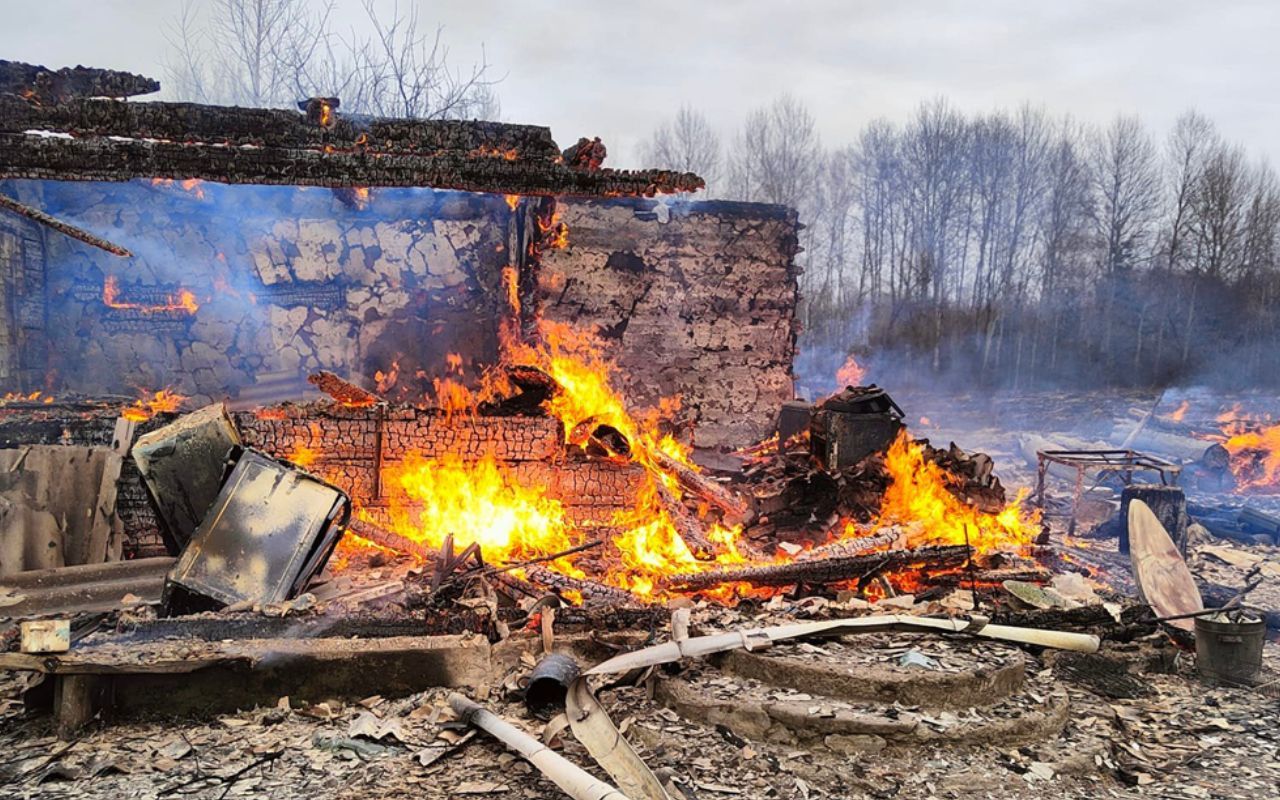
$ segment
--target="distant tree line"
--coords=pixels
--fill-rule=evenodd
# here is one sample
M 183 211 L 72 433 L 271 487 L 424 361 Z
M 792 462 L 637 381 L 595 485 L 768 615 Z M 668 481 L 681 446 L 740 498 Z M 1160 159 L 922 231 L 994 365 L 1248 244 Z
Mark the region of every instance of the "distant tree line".
M 735 138 L 723 147 L 707 119 L 689 107 L 655 131 L 643 150 L 646 164 L 701 171 L 719 197 L 788 204 L 799 210 L 804 229 L 802 354 L 796 367 L 802 378 L 818 384 L 852 353 L 870 367 L 869 379 L 1020 388 L 1087 385 L 1150 386 L 1200 382 L 1223 387 L 1280 385 L 1280 328 L 1273 323 L 1280 300 L 1280 185 L 1272 168 L 1221 137 L 1209 120 L 1192 110 L 1159 142 L 1136 117 L 1123 116 L 1102 127 L 1090 126 L 1028 106 L 980 115 L 964 115 L 942 99 L 925 103 L 904 123 L 874 120 L 848 145 L 824 148 L 808 110 L 794 98 L 784 97 L 748 116 Z

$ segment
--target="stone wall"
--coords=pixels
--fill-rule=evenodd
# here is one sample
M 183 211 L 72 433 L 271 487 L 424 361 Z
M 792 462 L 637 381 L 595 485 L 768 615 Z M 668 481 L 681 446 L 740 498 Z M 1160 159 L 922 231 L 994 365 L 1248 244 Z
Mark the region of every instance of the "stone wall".
M 0 386 L 6 391 L 29 393 L 44 388 L 45 358 L 45 305 L 44 244 L 41 227 L 7 210 L 0 209 L 0 309 L 7 311 L 0 320 Z
M 718 201 L 669 203 L 641 200 L 564 202 L 560 217 L 569 227 L 569 247 L 546 255 L 540 275 L 541 312 L 548 318 L 596 328 L 610 344 L 631 401 L 651 405 L 661 397 L 676 395 L 695 413 L 698 445 L 743 445 L 770 433 L 781 403 L 793 398 L 791 365 L 795 350 L 798 269 L 794 266 L 798 228 L 796 213 L 779 206 Z
M 375 374 L 399 363 L 406 393 L 430 385 L 430 377 L 445 373 L 445 354 L 458 352 L 468 364 L 491 363 L 496 356 L 501 272 L 506 262 L 508 208 L 501 197 L 408 189 L 378 191 L 365 211 L 350 206 L 331 190 L 160 183 L 103 184 L 14 183 L 22 200 L 69 219 L 134 251 L 135 258 L 119 258 L 55 234 L 48 235 L 48 331 L 56 387 L 66 392 L 135 394 L 138 388 L 170 387 L 198 401 L 242 396 L 265 402 L 282 374 L 300 379 L 284 385 L 289 397 L 308 372 L 326 368 L 373 386 Z M 109 278 L 117 289 L 113 299 L 103 296 Z M 197 307 L 194 311 L 180 306 L 186 292 Z

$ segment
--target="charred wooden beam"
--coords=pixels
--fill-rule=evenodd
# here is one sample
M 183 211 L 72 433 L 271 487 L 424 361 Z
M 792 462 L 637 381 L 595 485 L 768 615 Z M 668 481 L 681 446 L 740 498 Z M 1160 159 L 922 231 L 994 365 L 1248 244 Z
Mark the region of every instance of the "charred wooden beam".
M 65 235 L 117 256 L 132 257 L 132 252 L 127 249 L 70 224 L 62 221 L 44 212 L 21 203 L 6 196 L 0 194 L 0 207 L 43 225 Z
M 413 555 L 425 562 L 434 562 L 439 556 L 438 551 L 429 546 L 388 530 L 374 523 L 358 518 L 352 520 L 348 526 L 348 531 L 353 534 L 385 548 Z
M 636 598 L 625 590 L 609 586 L 587 579 L 574 578 L 538 565 L 531 565 L 523 569 L 526 579 L 534 584 L 547 588 L 562 596 L 567 594 L 571 596 L 576 593 L 586 606 L 609 606 L 635 604 Z
M 305 114 L 283 109 L 260 109 L 171 102 L 126 103 L 107 100 L 76 99 L 54 105 L 34 104 L 16 95 L 0 95 L 0 132 L 17 133 L 33 130 L 67 133 L 79 138 L 112 136 L 192 144 L 269 147 L 275 148 L 428 155 L 449 153 L 485 155 L 501 159 L 512 157 L 523 162 L 555 162 L 561 156 L 547 127 L 478 121 L 399 119 L 333 114 L 330 128 L 311 122 Z
M 77 97 L 127 97 L 152 93 L 160 90 L 159 82 L 141 75 L 120 71 L 79 66 L 51 70 L 43 66 L 0 59 L 0 93 L 10 93 L 49 103 Z
M 659 478 L 655 478 L 654 483 L 660 502 L 667 512 L 677 532 L 695 558 L 702 560 L 712 559 L 724 549 L 710 540 L 700 521 L 686 509 L 683 503 Z
M 753 516 L 748 502 L 729 489 L 703 476 L 690 467 L 659 451 L 655 450 L 650 454 L 657 468 L 673 476 L 685 490 L 715 506 L 724 512 L 726 522 L 731 525 L 746 524 Z
M 842 539 L 800 553 L 796 557 L 798 561 L 807 561 L 835 557 L 860 555 L 891 546 L 900 538 L 901 532 L 892 528 L 873 535 L 863 537 Z
M 322 370 L 308 376 L 308 382 L 314 385 L 322 391 L 344 405 L 354 407 L 368 407 L 384 401 L 376 395 L 365 390 L 329 371 Z
M 463 191 L 529 195 L 630 196 L 695 191 L 705 185 L 695 174 L 661 170 L 575 170 L 554 162 L 510 160 L 500 155 L 450 152 L 410 154 L 322 151 L 293 148 L 184 144 L 180 142 L 105 138 L 67 139 L 30 134 L 0 133 L 0 179 L 123 181 L 141 178 L 196 179 L 223 183 L 338 187 L 345 186 L 370 187 L 385 186 L 430 187 Z
M 849 556 L 838 556 L 780 564 L 670 576 L 668 587 L 678 591 L 695 591 L 714 587 L 729 583 L 744 582 L 757 586 L 785 586 L 797 584 L 827 584 L 866 578 L 890 570 L 921 569 L 940 569 L 960 566 L 967 560 L 969 549 L 963 545 L 944 545 L 905 550 L 896 550 Z

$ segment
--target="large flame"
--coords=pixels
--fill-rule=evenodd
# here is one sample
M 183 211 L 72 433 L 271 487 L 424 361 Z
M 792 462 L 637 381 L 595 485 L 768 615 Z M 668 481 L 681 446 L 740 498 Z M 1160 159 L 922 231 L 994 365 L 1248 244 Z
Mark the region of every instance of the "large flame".
M 906 528 L 910 546 L 934 544 L 969 544 L 977 552 L 1018 549 L 1030 545 L 1039 530 L 1040 512 L 1023 508 L 1025 489 L 997 514 L 985 513 L 964 502 L 947 488 L 957 479 L 937 464 L 925 458 L 923 444 L 912 441 L 904 429 L 890 447 L 883 463 L 892 480 L 885 492 L 876 522 L 878 528 L 897 524 Z
M 567 325 L 541 320 L 531 341 L 517 339 L 514 328 L 503 330 L 502 366 L 484 373 L 474 390 L 461 383 L 461 359 L 450 360 L 450 376 L 436 381 L 435 398 L 445 414 L 476 414 L 479 405 L 511 390 L 505 367 L 534 367 L 550 376 L 559 388 L 544 403 L 544 409 L 561 423 L 567 442 L 577 442 L 574 432 L 608 426 L 625 436 L 631 452 L 613 456 L 641 466 L 641 483 L 635 504 L 609 520 L 610 537 L 604 552 L 591 556 L 604 567 L 591 577 L 649 600 L 664 598 L 663 579 L 675 573 L 693 573 L 745 564 L 752 560 L 741 544 L 741 529 L 700 521 L 716 551 L 711 558 L 699 559 L 680 533 L 681 526 L 672 514 L 693 514 L 675 507 L 681 498 L 680 484 L 657 455 L 662 454 L 692 469 L 688 447 L 661 428 L 680 406 L 674 397 L 643 413 L 634 413 L 616 388 L 617 369 L 596 337 Z M 539 485 L 528 485 L 491 455 L 470 461 L 454 454 L 432 459 L 412 457 L 383 471 L 392 528 L 405 537 L 437 548 L 451 535 L 456 549 L 477 542 L 487 562 L 502 564 L 560 553 L 592 538 L 592 529 L 576 526 L 563 505 Z M 954 478 L 924 456 L 924 448 L 903 435 L 891 447 L 884 462 L 892 481 L 873 527 L 904 526 L 912 545 L 969 542 L 976 551 L 1017 549 L 1029 544 L 1037 531 L 1038 515 L 1022 509 L 1021 498 L 993 516 L 965 504 L 947 489 Z M 559 558 L 548 566 L 572 577 L 586 577 L 570 558 Z M 728 600 L 747 587 L 723 586 L 708 594 Z
M 1230 454 L 1230 468 L 1236 479 L 1236 492 L 1259 491 L 1280 491 L 1280 423 L 1276 423 L 1267 415 L 1256 416 L 1243 413 L 1237 405 L 1216 417 L 1222 428 L 1221 434 L 1210 437 L 1221 442 Z
M 450 534 L 458 548 L 477 542 L 485 559 L 507 562 L 539 557 L 567 550 L 576 544 L 564 507 L 540 486 L 522 486 L 507 469 L 489 454 L 477 461 L 467 461 L 452 453 L 433 459 L 412 457 L 384 471 L 384 480 L 392 488 L 391 519 L 395 530 L 409 538 L 439 549 Z M 562 558 L 555 566 L 574 572 Z

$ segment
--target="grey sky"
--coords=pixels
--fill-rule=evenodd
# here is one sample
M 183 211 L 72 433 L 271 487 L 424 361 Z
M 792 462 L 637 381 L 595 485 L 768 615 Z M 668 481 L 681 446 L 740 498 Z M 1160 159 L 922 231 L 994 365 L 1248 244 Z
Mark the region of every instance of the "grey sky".
M 637 145 L 661 119 L 685 102 L 703 109 L 728 136 L 748 111 L 786 90 L 807 101 L 829 146 L 850 142 L 861 124 L 877 116 L 903 120 L 920 101 L 942 94 L 966 110 L 983 110 L 1027 101 L 1089 121 L 1104 121 L 1118 112 L 1140 113 L 1160 137 L 1180 112 L 1194 106 L 1216 121 L 1225 136 L 1280 165 L 1280 105 L 1275 98 L 1280 73 L 1280 3 L 1275 0 L 1051 0 L 820 0 L 788 3 L 777 0 L 665 0 L 581 2 L 467 0 L 420 3 L 423 20 L 442 22 L 455 65 L 464 66 L 479 58 L 482 43 L 496 74 L 506 76 L 498 88 L 505 120 L 549 125 L 563 147 L 582 135 L 601 135 L 618 160 L 632 162 Z M 178 0 L 0 0 L 0 57 L 59 66 L 78 63 L 138 71 L 163 79 L 166 44 L 160 23 L 176 14 Z M 338 16 L 341 29 L 361 21 L 360 0 L 339 0 Z

